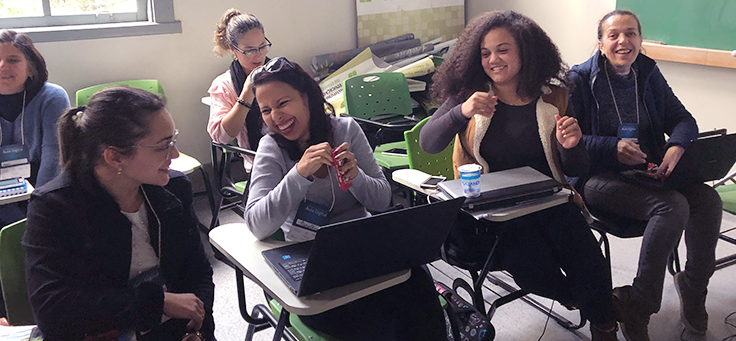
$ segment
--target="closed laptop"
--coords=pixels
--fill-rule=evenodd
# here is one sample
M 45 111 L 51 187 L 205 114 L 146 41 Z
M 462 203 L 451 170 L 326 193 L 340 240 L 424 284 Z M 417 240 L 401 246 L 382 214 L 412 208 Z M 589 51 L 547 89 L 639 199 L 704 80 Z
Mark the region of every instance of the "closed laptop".
M 478 197 L 466 198 L 463 208 L 470 210 L 483 210 L 495 207 L 511 206 L 517 203 L 554 194 L 563 188 L 562 184 L 548 176 L 530 167 L 526 166 L 506 170 L 482 174 L 480 178 L 481 193 Z M 441 182 L 438 187 L 442 192 L 452 198 L 464 197 L 461 179 Z

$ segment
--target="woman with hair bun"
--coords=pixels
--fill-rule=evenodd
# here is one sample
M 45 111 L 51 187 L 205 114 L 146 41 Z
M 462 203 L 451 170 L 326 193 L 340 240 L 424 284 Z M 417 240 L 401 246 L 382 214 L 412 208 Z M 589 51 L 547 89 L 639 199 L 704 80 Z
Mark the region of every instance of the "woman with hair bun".
M 196 218 L 193 211 L 191 185 L 183 174 L 170 175 L 170 161 L 180 155 L 175 145 L 178 133 L 171 116 L 158 96 L 144 90 L 126 87 L 112 87 L 96 93 L 87 105 L 68 110 L 58 121 L 63 173 L 34 192 L 29 203 L 27 228 L 23 241 L 26 251 L 26 274 L 29 299 L 36 323 L 44 334 L 44 340 L 78 340 L 88 337 L 98 340 L 180 340 L 189 333 L 189 340 L 214 340 L 212 310 L 214 291 L 211 268 L 201 242 Z
M 260 139 L 268 130 L 263 123 L 248 76 L 254 69 L 268 61 L 266 55 L 272 44 L 265 36 L 264 28 L 259 20 L 253 15 L 240 12 L 232 7 L 224 13 L 214 33 L 214 52 L 221 57 L 229 51 L 235 57 L 227 71 L 214 79 L 208 91 L 211 99 L 208 132 L 213 140 L 220 143 L 228 143 L 234 139 L 238 141 L 240 147 L 255 150 Z M 252 163 L 252 157 L 245 156 L 245 167 L 249 169 Z

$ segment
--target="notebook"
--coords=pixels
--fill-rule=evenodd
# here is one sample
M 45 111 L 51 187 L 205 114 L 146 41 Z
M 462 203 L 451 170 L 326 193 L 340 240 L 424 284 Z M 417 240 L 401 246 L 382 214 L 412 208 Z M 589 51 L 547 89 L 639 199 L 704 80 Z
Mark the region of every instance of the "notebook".
M 684 153 L 669 177 L 661 180 L 652 177 L 642 170 L 630 170 L 621 172 L 622 176 L 635 183 L 654 189 L 678 189 L 693 183 L 700 183 L 717 180 L 725 177 L 736 161 L 736 134 L 709 136 L 694 140 Z
M 453 225 L 464 199 L 455 199 L 398 210 L 325 226 L 318 230 L 314 240 L 289 245 L 264 251 L 262 255 L 288 287 L 298 296 L 306 296 L 334 288 L 403 270 L 434 261 L 438 258 L 441 246 Z
M 478 197 L 466 198 L 462 207 L 468 211 L 484 210 L 497 207 L 513 206 L 518 203 L 551 195 L 560 191 L 564 186 L 550 177 L 530 167 L 526 166 L 481 175 L 480 180 L 481 193 Z M 450 198 L 464 197 L 461 179 L 440 182 L 438 188 Z

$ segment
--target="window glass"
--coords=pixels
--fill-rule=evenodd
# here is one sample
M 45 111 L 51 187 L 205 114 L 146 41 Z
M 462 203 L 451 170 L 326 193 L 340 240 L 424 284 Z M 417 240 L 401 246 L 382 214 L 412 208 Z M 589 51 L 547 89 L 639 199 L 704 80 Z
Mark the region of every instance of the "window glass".
M 0 18 L 35 16 L 43 16 L 42 0 L 2 0 L 0 3 Z
M 50 0 L 51 16 L 60 15 L 90 14 L 105 13 L 133 13 L 137 12 L 137 0 Z

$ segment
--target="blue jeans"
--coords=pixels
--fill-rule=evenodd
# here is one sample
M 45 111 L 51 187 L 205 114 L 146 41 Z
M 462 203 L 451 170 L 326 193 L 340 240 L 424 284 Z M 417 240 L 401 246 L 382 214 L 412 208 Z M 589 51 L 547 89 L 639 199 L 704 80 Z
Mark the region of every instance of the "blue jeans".
M 684 230 L 687 250 L 687 259 L 684 271 L 687 285 L 697 292 L 705 291 L 715 268 L 715 249 L 719 234 L 722 215 L 722 202 L 716 191 L 705 184 L 694 184 L 678 190 L 657 190 L 645 188 L 628 182 L 615 173 L 604 173 L 593 176 L 585 183 L 583 194 L 587 205 L 598 210 L 634 219 L 648 221 L 643 238 L 640 254 L 637 273 L 632 285 L 631 296 L 646 313 L 652 314 L 659 311 L 661 304 L 664 279 L 668 257 L 677 244 Z

